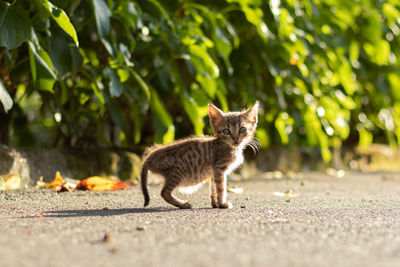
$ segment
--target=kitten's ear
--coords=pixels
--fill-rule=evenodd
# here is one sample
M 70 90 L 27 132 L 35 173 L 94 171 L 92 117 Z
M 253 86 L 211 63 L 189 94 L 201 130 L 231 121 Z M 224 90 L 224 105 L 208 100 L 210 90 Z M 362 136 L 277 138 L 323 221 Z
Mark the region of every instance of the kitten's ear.
M 211 126 L 217 125 L 221 123 L 223 116 L 224 112 L 219 109 L 213 105 L 212 104 L 208 104 L 208 110 L 210 121 Z
M 259 101 L 256 101 L 254 105 L 246 111 L 246 114 L 248 118 L 253 124 L 257 124 L 258 120 L 259 103 Z

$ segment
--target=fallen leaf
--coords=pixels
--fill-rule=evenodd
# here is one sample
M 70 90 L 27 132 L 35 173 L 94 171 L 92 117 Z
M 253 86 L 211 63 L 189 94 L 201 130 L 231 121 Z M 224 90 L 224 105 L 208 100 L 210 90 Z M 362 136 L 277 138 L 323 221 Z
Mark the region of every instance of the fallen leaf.
M 276 196 L 281 197 L 285 197 L 285 193 L 281 192 L 274 192 L 273 194 Z
M 0 190 L 12 190 L 19 189 L 21 185 L 21 178 L 19 174 L 17 173 L 13 174 L 8 174 L 0 177 Z
M 82 190 L 97 191 L 112 191 L 116 190 L 127 189 L 128 185 L 124 182 L 117 182 L 110 179 L 103 178 L 98 176 L 94 176 L 85 179 L 80 182 L 76 187 L 76 189 Z
M 70 192 L 74 189 L 76 188 L 76 184 L 71 183 L 66 181 L 65 180 L 61 186 L 56 188 L 56 191 L 59 192 Z
M 243 193 L 244 189 L 240 187 L 233 186 L 233 187 L 228 188 L 227 191 L 233 193 L 239 193 L 237 194 Z
M 289 190 L 285 192 L 285 196 L 297 196 L 297 194 L 291 190 Z
M 60 173 L 57 170 L 55 177 L 52 182 L 51 182 L 47 184 L 46 183 L 46 188 L 54 188 L 61 187 L 63 185 L 64 181 Z
M 283 178 L 283 173 L 280 171 L 273 171 L 271 172 L 267 172 L 263 173 L 262 177 L 266 179 L 279 179 Z
M 37 182 L 35 187 L 38 188 L 49 188 L 54 189 L 58 192 L 69 192 L 76 188 L 76 184 L 72 182 L 64 180 L 60 173 L 58 172 L 57 171 L 55 177 L 52 182 L 48 183 L 44 182 L 43 180 L 43 176 L 41 176 Z M 74 179 L 70 179 L 68 180 L 72 180 Z
M 328 168 L 326 171 L 328 175 L 339 178 L 343 178 L 345 175 L 345 171 L 341 169 L 337 170 L 332 168 Z
M 47 183 L 43 181 L 43 176 L 40 176 L 39 180 L 36 182 L 35 188 L 39 188 L 38 189 L 42 188 L 46 188 L 46 187 L 48 183 Z
M 296 193 L 291 190 L 287 190 L 286 192 L 276 192 L 272 193 L 276 196 L 281 197 L 296 197 L 297 195 Z

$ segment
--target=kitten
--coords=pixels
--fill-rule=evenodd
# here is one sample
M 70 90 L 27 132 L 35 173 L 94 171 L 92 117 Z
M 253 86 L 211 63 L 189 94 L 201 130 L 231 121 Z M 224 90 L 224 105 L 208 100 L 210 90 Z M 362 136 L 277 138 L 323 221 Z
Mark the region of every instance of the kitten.
M 258 105 L 258 100 L 250 109 L 239 112 L 231 112 L 225 113 L 210 103 L 208 107 L 210 122 L 214 132 L 214 136 L 191 137 L 176 141 L 166 146 L 156 145 L 146 150 L 143 157 L 143 164 L 141 174 L 141 186 L 145 201 L 144 206 L 149 204 L 150 199 L 147 187 L 147 177 L 148 171 L 164 176 L 165 182 L 161 191 L 161 195 L 165 201 L 175 206 L 183 209 L 191 208 L 191 204 L 185 201 L 179 199 L 173 195 L 173 191 L 179 187 L 188 187 L 197 185 L 205 181 L 206 179 L 211 178 L 211 203 L 213 208 L 231 208 L 232 204 L 227 201 L 226 178 L 229 174 L 243 163 L 243 149 L 249 144 L 255 151 L 258 147 L 257 139 L 253 139 L 257 124 Z

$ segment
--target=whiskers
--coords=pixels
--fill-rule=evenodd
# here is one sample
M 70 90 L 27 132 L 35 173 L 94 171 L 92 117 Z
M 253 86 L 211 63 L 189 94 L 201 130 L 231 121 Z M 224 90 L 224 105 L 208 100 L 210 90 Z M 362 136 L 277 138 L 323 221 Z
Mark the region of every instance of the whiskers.
M 261 143 L 258 139 L 254 137 L 255 138 L 253 138 L 248 142 L 247 146 L 249 146 L 253 151 L 255 155 L 261 147 Z

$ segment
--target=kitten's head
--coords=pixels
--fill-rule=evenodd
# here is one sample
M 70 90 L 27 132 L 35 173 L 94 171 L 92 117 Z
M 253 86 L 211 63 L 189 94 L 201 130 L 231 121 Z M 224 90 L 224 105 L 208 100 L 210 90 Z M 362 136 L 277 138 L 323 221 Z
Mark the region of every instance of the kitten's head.
M 252 107 L 246 110 L 238 112 L 229 112 L 225 113 L 213 105 L 212 104 L 208 104 L 209 110 L 210 123 L 213 129 L 215 135 L 221 140 L 233 147 L 237 147 L 242 144 L 246 144 L 250 142 L 254 135 L 256 128 L 258 120 L 257 116 L 258 114 L 259 102 L 258 104 L 258 100 Z

